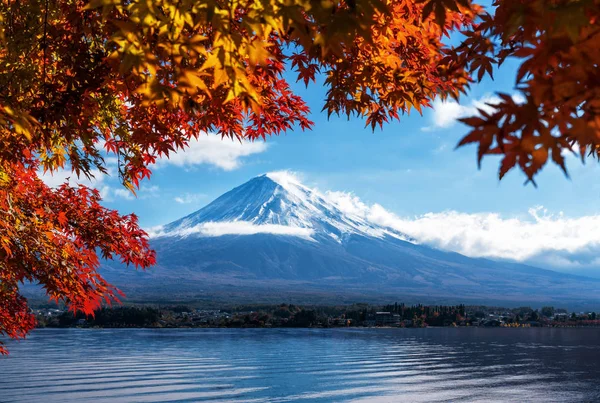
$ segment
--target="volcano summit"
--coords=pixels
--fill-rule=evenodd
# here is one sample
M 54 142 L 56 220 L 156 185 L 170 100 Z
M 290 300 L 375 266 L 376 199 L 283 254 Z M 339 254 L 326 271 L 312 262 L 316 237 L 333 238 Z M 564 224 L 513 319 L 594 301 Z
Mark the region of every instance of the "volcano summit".
M 467 257 L 457 253 L 444 251 L 425 245 L 398 230 L 376 224 L 341 207 L 338 200 L 304 185 L 294 176 L 284 171 L 258 176 L 226 193 L 196 212 L 152 231 L 151 243 L 157 254 L 157 265 L 146 272 L 133 272 L 111 262 L 106 262 L 102 272 L 108 280 L 122 289 L 133 299 L 206 300 L 232 300 L 248 302 L 296 301 L 306 303 L 344 302 L 396 300 L 438 303 L 453 302 L 513 305 L 522 304 L 535 305 L 544 303 L 577 306 L 600 306 L 600 281 L 514 263 Z

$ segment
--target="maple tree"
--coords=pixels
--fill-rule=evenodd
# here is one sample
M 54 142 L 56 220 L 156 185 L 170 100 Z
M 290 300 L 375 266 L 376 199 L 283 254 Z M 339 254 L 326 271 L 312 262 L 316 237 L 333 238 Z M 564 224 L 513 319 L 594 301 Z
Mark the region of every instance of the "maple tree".
M 40 282 L 52 299 L 89 314 L 102 303 L 116 299 L 118 292 L 98 275 L 99 258 L 119 258 L 125 263 L 147 268 L 155 259 L 135 216 L 122 216 L 101 206 L 97 190 L 66 184 L 53 190 L 37 177 L 40 172 L 68 169 L 76 176 L 107 175 L 106 156 L 116 157 L 118 174 L 123 184 L 133 192 L 150 173 L 149 165 L 188 145 L 189 140 L 210 132 L 237 139 L 265 139 L 293 128 L 310 129 L 309 108 L 291 89 L 287 80 L 294 77 L 308 85 L 323 74 L 327 91 L 323 109 L 330 114 L 362 117 L 372 130 L 415 109 L 431 106 L 434 99 L 460 98 L 475 79 L 480 80 L 508 57 L 524 58 L 516 82 L 526 101 L 520 104 L 503 94 L 501 103 L 463 122 L 473 128 L 460 144 L 479 143 L 478 156 L 504 154 L 500 177 L 517 164 L 531 180 L 550 157 L 564 168 L 563 150 L 578 146 L 581 155 L 597 153 L 599 95 L 598 90 L 598 0 L 497 0 L 493 16 L 469 0 L 66 0 L 0 0 L 0 247 L 0 334 L 21 338 L 36 324 L 18 287 L 22 281 Z M 465 40 L 451 48 L 442 38 L 460 30 Z
M 495 11 L 494 16 L 486 13 L 480 16 L 481 21 L 472 29 L 464 32 L 466 37 L 462 44 L 448 54 L 449 59 L 467 67 L 470 72 L 477 71 L 479 80 L 487 73 L 491 75 L 494 65 L 500 65 L 510 57 L 522 60 L 516 76 L 516 89 L 526 100 L 520 104 L 508 94 L 500 94 L 501 102 L 492 106 L 492 111 L 480 111 L 480 115 L 461 120 L 473 129 L 458 144 L 478 143 L 478 161 L 484 156 L 496 154 L 502 155 L 499 174 L 500 180 L 512 167 L 519 166 L 530 182 L 550 158 L 567 174 L 564 155 L 565 151 L 578 153 L 582 160 L 587 156 L 599 158 L 600 151 L 600 0 L 541 0 L 519 1 L 496 0 L 493 4 Z

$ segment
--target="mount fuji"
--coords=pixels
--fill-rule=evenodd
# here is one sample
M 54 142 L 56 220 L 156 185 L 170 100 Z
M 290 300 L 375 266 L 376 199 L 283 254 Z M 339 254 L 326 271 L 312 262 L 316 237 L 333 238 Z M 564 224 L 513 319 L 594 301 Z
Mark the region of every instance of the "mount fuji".
M 157 265 L 145 272 L 126 270 L 114 262 L 106 262 L 101 272 L 107 279 L 127 293 L 131 301 L 237 302 L 252 303 L 291 301 L 301 303 L 337 303 L 401 300 L 408 302 L 445 303 L 459 302 L 510 305 L 536 305 L 547 304 L 582 307 L 600 306 L 600 281 L 551 271 L 515 263 L 472 258 L 420 244 L 409 236 L 392 228 L 377 225 L 358 215 L 350 213 L 328 195 L 305 186 L 285 171 L 258 176 L 224 194 L 203 208 L 185 217 L 151 231 L 151 244 L 157 253 Z
M 314 189 L 309 188 L 300 183 L 296 177 L 286 172 L 275 172 L 259 176 L 223 195 L 202 209 L 188 216 L 160 228 L 152 234 L 154 238 L 173 237 L 173 236 L 186 237 L 193 235 L 214 236 L 232 234 L 242 235 L 267 234 L 286 236 L 294 236 L 318 242 L 334 241 L 339 244 L 343 244 L 352 236 L 381 239 L 389 237 L 406 241 L 411 239 L 407 236 L 391 229 L 375 225 L 356 215 L 342 212 L 335 202 Z

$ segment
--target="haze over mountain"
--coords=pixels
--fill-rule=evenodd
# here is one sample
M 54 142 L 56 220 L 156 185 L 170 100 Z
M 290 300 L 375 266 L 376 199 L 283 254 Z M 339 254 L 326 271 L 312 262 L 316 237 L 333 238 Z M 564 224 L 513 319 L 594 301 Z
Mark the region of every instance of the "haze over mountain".
M 525 304 L 536 305 L 548 303 L 561 306 L 600 307 L 600 281 L 551 271 L 520 264 L 472 258 L 423 245 L 398 230 L 375 224 L 340 207 L 335 199 L 301 184 L 294 176 L 284 172 L 261 175 L 226 193 L 198 211 L 152 231 L 151 243 L 157 254 L 157 265 L 146 272 L 125 271 L 119 264 L 108 262 L 102 272 L 108 280 L 123 289 L 132 300 L 185 300 L 258 302 L 291 301 L 320 303 L 397 300 L 427 302 L 456 302 L 513 305 Z

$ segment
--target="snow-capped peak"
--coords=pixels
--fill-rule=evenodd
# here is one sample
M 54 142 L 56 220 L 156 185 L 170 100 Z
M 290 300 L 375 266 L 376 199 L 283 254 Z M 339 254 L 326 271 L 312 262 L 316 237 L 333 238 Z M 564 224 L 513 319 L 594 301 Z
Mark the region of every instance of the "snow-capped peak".
M 301 182 L 299 175 L 291 171 L 287 171 L 275 171 L 269 172 L 264 175 L 276 183 L 287 189 L 297 187 L 305 187 Z
M 165 226 L 154 232 L 154 236 L 188 236 L 192 235 L 215 236 L 230 234 L 244 235 L 262 233 L 270 233 L 276 235 L 299 236 L 313 240 L 333 239 L 338 242 L 342 242 L 351 235 L 382 238 L 389 236 L 405 240 L 409 239 L 405 235 L 392 229 L 374 224 L 344 206 L 345 199 L 339 197 L 339 192 L 324 194 L 315 189 L 305 186 L 296 174 L 288 171 L 278 171 L 261 175 L 226 193 L 205 207 L 190 215 Z

